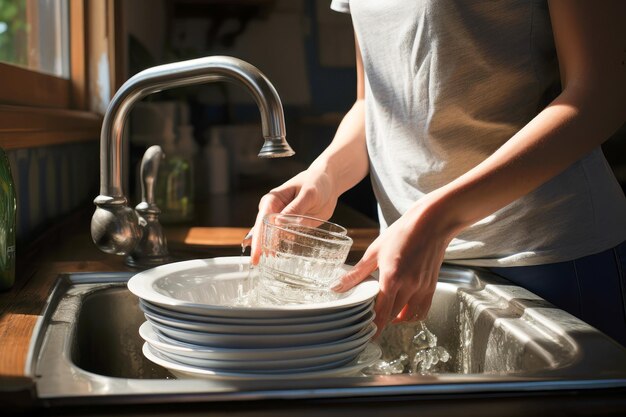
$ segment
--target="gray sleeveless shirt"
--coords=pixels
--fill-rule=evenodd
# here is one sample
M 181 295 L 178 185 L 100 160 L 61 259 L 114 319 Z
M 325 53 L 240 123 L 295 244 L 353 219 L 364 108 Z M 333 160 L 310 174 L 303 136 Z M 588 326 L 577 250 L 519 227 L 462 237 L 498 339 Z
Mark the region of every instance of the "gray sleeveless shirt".
M 484 160 L 540 112 L 560 91 L 558 65 L 546 1 L 536 0 L 333 0 L 331 8 L 350 13 L 361 48 L 365 72 L 366 108 L 366 136 L 372 182 L 379 205 L 381 228 L 394 222 L 419 198 L 453 180 Z M 481 266 L 519 266 L 560 262 L 603 251 L 626 240 L 626 200 L 599 147 L 537 189 L 466 229 L 452 241 L 444 256 L 447 262 Z

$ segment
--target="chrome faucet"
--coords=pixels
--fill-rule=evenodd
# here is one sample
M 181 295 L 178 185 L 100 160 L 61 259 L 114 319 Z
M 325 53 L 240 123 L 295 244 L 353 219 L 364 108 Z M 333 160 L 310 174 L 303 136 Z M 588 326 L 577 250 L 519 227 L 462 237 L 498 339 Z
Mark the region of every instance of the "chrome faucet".
M 264 143 L 259 153 L 259 158 L 289 157 L 295 153 L 286 141 L 283 108 L 276 90 L 266 77 L 254 66 L 237 58 L 222 56 L 213 56 L 154 67 L 140 72 L 124 83 L 111 100 L 104 117 L 100 140 L 100 194 L 94 201 L 96 208 L 91 224 L 91 234 L 94 242 L 103 252 L 121 255 L 133 254 L 127 258 L 127 263 L 142 266 L 158 265 L 169 259 L 164 238 L 145 239 L 145 223 L 137 211 L 130 208 L 123 189 L 123 132 L 128 115 L 134 104 L 149 94 L 176 87 L 219 81 L 226 81 L 241 85 L 251 93 L 260 110 Z M 147 249 L 140 246 L 149 239 L 151 248 Z M 154 226 L 159 221 L 153 216 L 150 223 Z M 152 206 L 151 215 L 157 212 Z

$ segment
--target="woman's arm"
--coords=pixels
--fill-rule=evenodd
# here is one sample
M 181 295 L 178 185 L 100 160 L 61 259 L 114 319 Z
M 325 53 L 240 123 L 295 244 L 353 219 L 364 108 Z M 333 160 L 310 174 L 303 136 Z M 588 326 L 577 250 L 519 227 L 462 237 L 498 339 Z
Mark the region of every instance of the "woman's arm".
M 324 219 L 330 218 L 336 206 L 337 200 L 340 195 L 355 185 L 367 175 L 369 167 L 365 138 L 364 78 L 362 62 L 358 42 L 355 35 L 357 78 L 357 98 L 353 106 L 343 119 L 332 142 L 324 152 L 312 163 L 310 167 L 262 197 L 251 237 L 246 239 L 245 245 L 251 240 L 251 262 L 256 265 L 260 258 L 260 228 L 263 217 L 269 213 L 277 213 L 302 214 Z
M 365 134 L 364 69 L 358 40 L 355 33 L 356 70 L 357 78 L 357 98 L 352 108 L 345 116 L 340 124 L 332 142 L 312 164 L 310 168 L 324 170 L 336 179 L 337 197 L 354 186 L 366 176 L 369 170 L 369 161 L 366 147 Z
M 592 2 L 582 0 L 551 0 L 549 4 L 563 87 L 562 93 L 529 123 L 492 155 L 476 167 L 438 191 L 441 206 L 455 228 L 460 229 L 469 226 L 531 191 L 563 171 L 603 142 L 623 124 L 626 118 L 626 2 L 619 0 Z
M 392 318 L 403 320 L 424 318 L 430 306 L 439 270 L 447 245 L 460 231 L 528 193 L 563 171 L 603 142 L 625 122 L 626 112 L 626 2 L 618 0 L 595 2 L 580 0 L 551 0 L 549 5 L 562 78 L 562 93 L 522 129 L 493 154 L 471 170 L 417 202 L 372 244 L 356 267 L 342 279 L 336 290 L 345 292 L 377 268 L 380 272 L 381 294 L 376 302 L 377 323 L 380 329 Z

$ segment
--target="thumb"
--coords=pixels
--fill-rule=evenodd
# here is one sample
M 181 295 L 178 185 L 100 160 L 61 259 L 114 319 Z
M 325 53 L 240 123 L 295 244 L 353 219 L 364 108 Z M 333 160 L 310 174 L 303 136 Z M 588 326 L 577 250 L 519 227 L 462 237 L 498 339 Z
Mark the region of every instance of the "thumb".
M 373 272 L 378 268 L 376 255 L 368 251 L 352 269 L 340 278 L 338 283 L 334 285 L 331 289 L 336 292 L 343 292 L 347 291 L 364 280 Z
M 254 225 L 250 232 L 244 239 L 244 244 L 251 243 L 251 265 L 258 265 L 262 249 L 261 240 L 263 220 L 266 214 L 279 212 L 285 205 L 279 193 L 275 190 L 274 190 L 262 197 L 259 204 L 259 208 Z
M 261 247 L 262 244 L 261 239 L 261 226 L 263 219 L 264 213 L 259 212 L 256 219 L 255 224 L 251 230 L 248 234 L 245 239 L 249 240 L 251 244 L 251 265 L 258 265 L 261 255 L 262 248 Z

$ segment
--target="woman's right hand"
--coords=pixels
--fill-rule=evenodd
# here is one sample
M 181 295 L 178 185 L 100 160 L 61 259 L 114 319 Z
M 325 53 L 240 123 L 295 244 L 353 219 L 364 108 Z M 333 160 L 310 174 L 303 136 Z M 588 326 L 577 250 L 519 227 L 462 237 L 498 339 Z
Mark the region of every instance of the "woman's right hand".
M 272 213 L 295 214 L 306 215 L 328 221 L 334 211 L 337 204 L 338 196 L 333 180 L 325 171 L 311 167 L 295 176 L 280 186 L 272 190 L 261 198 L 255 223 L 252 230 L 251 251 L 251 264 L 257 265 L 261 254 L 261 227 L 264 216 Z

